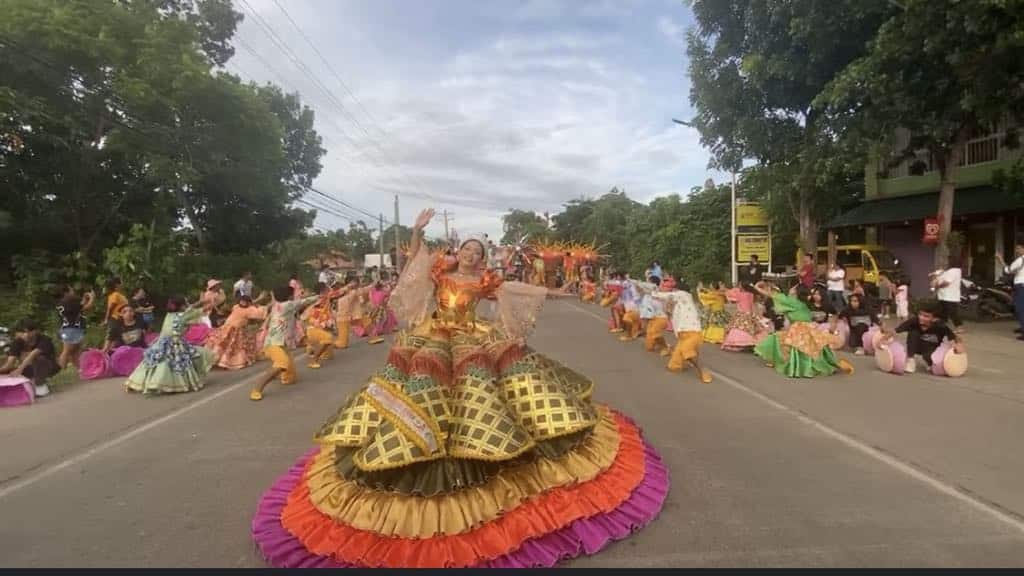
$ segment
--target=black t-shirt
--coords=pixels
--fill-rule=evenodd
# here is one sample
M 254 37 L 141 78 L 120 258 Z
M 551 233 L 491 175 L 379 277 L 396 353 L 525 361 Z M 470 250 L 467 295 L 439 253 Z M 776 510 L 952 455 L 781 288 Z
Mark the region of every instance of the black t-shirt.
M 41 355 L 55 361 L 56 353 L 54 345 L 51 339 L 43 334 L 38 334 L 34 345 L 30 345 L 21 339 L 15 338 L 11 345 L 9 354 L 10 356 L 19 357 L 34 350 L 39 350 Z
M 108 330 L 108 334 L 107 339 L 116 346 L 146 347 L 145 338 L 146 324 L 136 317 L 134 324 L 130 326 L 126 326 L 123 320 L 119 319 L 112 321 Z
M 71 328 L 86 329 L 86 324 L 85 318 L 82 314 L 82 307 L 80 299 L 76 297 L 64 298 L 56 307 L 59 319 L 59 326 L 61 329 L 66 328 Z
M 855 310 L 847 306 L 838 316 L 841 319 L 845 319 L 850 327 L 858 325 L 870 326 L 878 323 L 877 316 L 867 308 L 862 308 Z
M 812 321 L 819 324 L 828 322 L 832 314 L 832 309 L 823 302 L 822 304 L 818 305 L 809 302 L 808 306 L 811 315 Z
M 745 284 L 746 283 L 752 285 L 756 284 L 762 280 L 763 274 L 761 263 L 754 265 L 748 263 L 740 266 L 740 272 Z
M 937 320 L 932 323 L 927 330 L 922 328 L 916 316 L 905 321 L 896 328 L 897 333 L 909 332 L 917 335 L 921 342 L 926 344 L 930 347 L 938 347 L 944 339 L 955 340 L 956 337 L 953 331 L 944 323 Z

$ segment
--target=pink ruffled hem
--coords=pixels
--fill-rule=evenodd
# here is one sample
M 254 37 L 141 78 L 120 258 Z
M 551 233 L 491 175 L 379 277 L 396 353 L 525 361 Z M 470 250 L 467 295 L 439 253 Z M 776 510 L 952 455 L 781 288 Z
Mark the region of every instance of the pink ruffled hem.
M 528 568 L 551 567 L 564 560 L 597 553 L 613 541 L 624 539 L 652 521 L 661 510 L 670 486 L 668 472 L 654 448 L 645 441 L 645 477 L 626 501 L 613 511 L 576 521 L 561 529 L 541 537 L 525 541 L 520 548 L 500 558 L 484 562 L 475 567 L 500 568 Z M 284 568 L 349 568 L 358 566 L 308 552 L 302 543 L 281 525 L 280 516 L 290 493 L 301 480 L 307 461 L 317 453 L 317 448 L 305 455 L 274 483 L 261 499 L 252 525 L 253 536 L 264 558 L 273 566 Z

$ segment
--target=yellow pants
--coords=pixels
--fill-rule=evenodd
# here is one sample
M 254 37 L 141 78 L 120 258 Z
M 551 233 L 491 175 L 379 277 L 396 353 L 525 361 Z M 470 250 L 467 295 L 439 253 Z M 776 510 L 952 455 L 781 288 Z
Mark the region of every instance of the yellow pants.
M 334 339 L 331 333 L 321 328 L 311 326 L 306 329 L 307 351 L 313 354 L 319 352 L 320 348 L 325 345 L 330 345 Z M 333 355 L 329 347 L 321 358 L 326 360 Z
M 280 377 L 281 383 L 286 385 L 295 383 L 297 375 L 293 359 L 284 347 L 271 345 L 265 348 L 264 351 L 265 356 L 271 361 L 273 368 L 281 370 Z
M 626 337 L 633 339 L 637 338 L 641 329 L 641 321 L 638 310 L 631 310 L 624 313 L 623 318 L 622 317 L 623 327 L 626 332 Z
M 688 361 L 698 357 L 700 348 L 703 342 L 702 332 L 692 331 L 677 332 L 677 342 L 670 359 L 668 366 L 669 370 L 676 371 L 680 371 L 686 367 Z
M 334 347 L 338 349 L 346 349 L 349 345 L 351 326 L 350 321 L 337 321 L 337 328 L 338 331 L 336 339 L 334 341 Z
M 649 320 L 648 323 L 645 338 L 645 349 L 648 351 L 659 351 L 667 347 L 667 343 L 664 336 L 664 332 L 668 325 L 668 319 L 664 317 L 656 317 Z
M 608 307 L 612 305 L 616 302 L 618 298 L 616 294 L 606 294 L 601 298 L 600 305 L 603 307 Z

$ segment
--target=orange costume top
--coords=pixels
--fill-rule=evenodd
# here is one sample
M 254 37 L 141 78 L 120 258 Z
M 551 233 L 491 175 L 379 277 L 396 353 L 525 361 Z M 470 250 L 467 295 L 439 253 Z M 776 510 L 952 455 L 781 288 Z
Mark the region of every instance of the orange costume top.
M 225 321 L 225 326 L 232 328 L 243 328 L 251 320 L 263 320 L 266 316 L 266 309 L 261 306 L 253 306 L 243 307 L 236 304 L 233 307 L 231 312 Z

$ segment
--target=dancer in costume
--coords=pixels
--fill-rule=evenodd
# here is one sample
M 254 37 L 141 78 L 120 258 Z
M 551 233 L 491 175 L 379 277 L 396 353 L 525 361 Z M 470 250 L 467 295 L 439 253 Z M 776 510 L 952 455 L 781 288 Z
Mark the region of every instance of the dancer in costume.
M 248 328 L 252 321 L 264 321 L 267 311 L 261 304 L 270 296 L 263 292 L 255 302 L 249 294 L 240 296 L 224 323 L 210 334 L 204 346 L 213 352 L 215 366 L 227 370 L 238 370 L 255 364 L 258 358 L 258 347 L 256 333 Z
M 474 239 L 461 244 L 456 267 L 449 268 L 420 249 L 421 233 L 433 213 L 426 210 L 415 222 L 410 261 L 392 298 L 397 315 L 413 327 L 397 336 L 386 365 L 323 426 L 316 437 L 321 446 L 302 459 L 262 497 L 253 524 L 253 536 L 269 563 L 279 567 L 546 567 L 579 554 L 595 552 L 612 540 L 624 538 L 651 520 L 662 506 L 667 490 L 667 474 L 655 451 L 644 442 L 635 424 L 612 409 L 591 403 L 592 381 L 527 348 L 522 341 L 544 302 L 547 290 L 501 279 L 481 269 L 486 247 Z M 500 323 L 481 322 L 474 313 L 479 300 L 494 293 L 498 299 Z M 428 316 L 431 301 L 437 310 Z
M 656 276 L 650 276 L 650 282 L 636 284 L 644 294 L 647 308 L 648 319 L 645 330 L 645 350 L 652 352 L 656 352 L 663 356 L 668 356 L 670 352 L 665 337 L 665 333 L 669 325 L 669 319 L 665 307 L 665 303 L 654 295 L 656 291 L 670 292 L 676 289 L 675 279 L 669 278 L 661 279 Z
M 730 322 L 730 317 L 725 308 L 726 298 L 724 286 L 720 284 L 710 288 L 698 287 L 698 295 L 702 308 L 702 315 L 701 320 L 704 327 L 703 340 L 708 343 L 719 344 L 725 340 L 726 328 Z
M 220 280 L 211 278 L 206 282 L 204 291 L 200 295 L 200 301 L 202 304 L 204 316 L 202 322 L 211 328 L 216 328 L 223 324 L 224 319 L 226 315 L 223 307 L 227 298 Z
M 762 282 L 754 287 L 759 293 L 772 300 L 775 311 L 784 315 L 790 324 L 786 329 L 774 333 L 768 336 L 755 346 L 754 351 L 780 374 L 790 377 L 814 377 L 820 375 L 830 375 L 838 371 L 853 374 L 853 366 L 846 359 L 838 359 L 831 348 L 832 335 L 818 328 L 812 321 L 811 312 L 806 303 L 809 291 L 801 285 L 795 286 L 790 295 L 783 294 L 773 285 Z
M 334 301 L 341 295 L 341 290 L 333 291 L 328 284 L 318 281 L 317 290 L 319 297 L 313 305 L 306 308 L 301 317 L 305 324 L 306 352 L 310 360 L 308 367 L 315 369 L 321 368 L 321 360 L 331 359 L 332 346 L 334 342 L 335 316 L 333 312 Z
M 672 352 L 667 368 L 673 372 L 681 372 L 688 366 L 693 366 L 696 371 L 701 382 L 708 384 L 712 382 L 713 378 L 711 372 L 705 369 L 700 365 L 699 358 L 700 348 L 703 343 L 703 335 L 704 331 L 701 324 L 700 313 L 691 293 L 685 290 L 674 289 L 661 291 L 654 293 L 654 297 L 672 307 L 671 318 L 672 325 L 677 337 L 677 342 Z
M 360 302 L 367 297 L 368 287 L 360 287 L 355 274 L 350 274 L 346 279 L 345 293 L 337 300 L 335 310 L 336 339 L 333 346 L 338 349 L 346 349 L 349 345 L 351 332 L 353 331 L 353 322 L 362 322 Z
M 149 394 L 175 393 L 196 391 L 203 388 L 205 377 L 213 366 L 213 353 L 206 348 L 194 346 L 185 341 L 183 336 L 189 325 L 202 322 L 203 316 L 203 301 L 198 301 L 189 307 L 183 297 L 175 296 L 168 300 L 166 308 L 167 313 L 158 339 L 146 350 L 142 361 L 130 375 L 125 385 L 127 391 Z
M 723 350 L 736 351 L 744 351 L 749 350 L 769 334 L 772 330 L 770 322 L 755 313 L 754 293 L 737 286 L 727 291 L 725 295 L 729 301 L 735 303 L 737 310 L 733 315 L 727 328 L 725 337 L 721 346 Z
M 626 342 L 634 340 L 638 338 L 642 331 L 642 321 L 640 315 L 640 306 L 642 295 L 634 280 L 627 275 L 623 282 L 623 290 L 620 299 L 622 313 L 621 320 L 621 327 L 624 334 L 618 338 L 621 341 Z
M 581 281 L 580 298 L 583 303 L 590 303 L 594 302 L 596 298 L 597 286 L 589 272 L 584 274 Z
M 262 344 L 264 354 L 271 362 L 271 367 L 262 380 L 256 384 L 250 392 L 250 399 L 254 401 L 262 401 L 264 388 L 272 381 L 278 378 L 283 385 L 290 385 L 296 383 L 297 373 L 289 350 L 298 344 L 289 340 L 289 335 L 294 335 L 298 316 L 305 308 L 314 304 L 320 299 L 319 294 L 296 300 L 291 299 L 295 291 L 289 286 L 280 286 L 273 290 L 273 301 L 268 312 L 263 331 Z
M 366 319 L 368 343 L 372 345 L 384 342 L 384 336 L 394 332 L 397 328 L 397 318 L 388 305 L 390 294 L 390 290 L 387 285 L 387 278 L 385 274 L 383 277 L 371 286 L 368 292 L 368 297 L 370 310 Z
M 103 324 L 105 325 L 112 319 L 120 317 L 120 309 L 129 303 L 128 299 L 121 293 L 123 283 L 119 277 L 115 277 L 108 280 L 106 284 L 106 294 L 107 304 Z
M 622 317 L 625 311 L 622 302 L 622 295 L 624 288 L 624 275 L 618 272 L 614 272 L 604 286 L 604 294 L 602 298 L 601 305 L 610 308 L 609 332 L 614 334 L 623 332 Z

